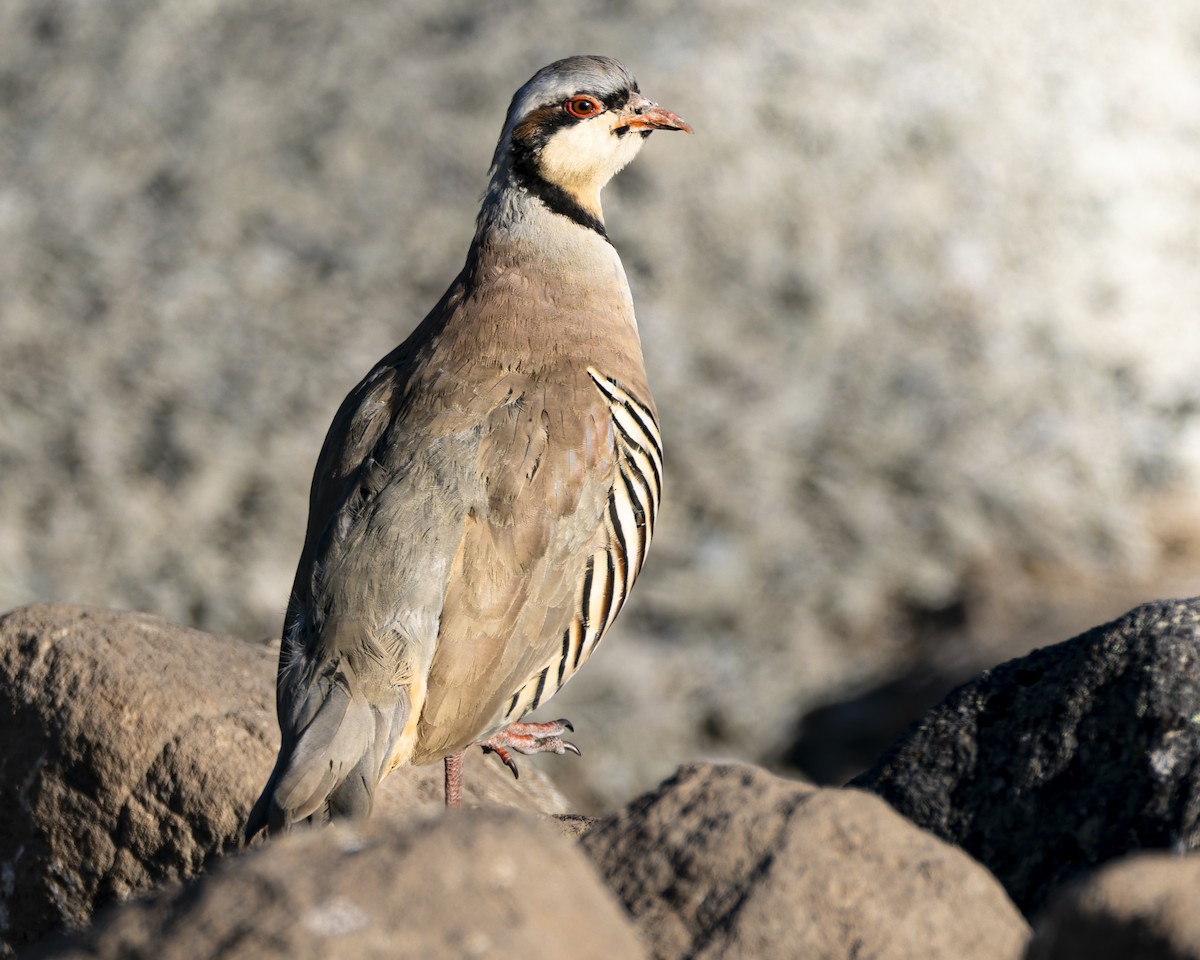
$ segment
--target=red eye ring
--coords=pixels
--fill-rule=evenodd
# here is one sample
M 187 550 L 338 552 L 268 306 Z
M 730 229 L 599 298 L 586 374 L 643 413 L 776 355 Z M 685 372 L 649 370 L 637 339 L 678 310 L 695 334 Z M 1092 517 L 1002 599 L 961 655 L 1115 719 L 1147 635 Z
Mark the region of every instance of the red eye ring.
M 603 111 L 601 103 L 593 97 L 585 95 L 578 95 L 570 98 L 564 102 L 563 107 L 570 115 L 578 119 L 586 119 L 597 115 Z

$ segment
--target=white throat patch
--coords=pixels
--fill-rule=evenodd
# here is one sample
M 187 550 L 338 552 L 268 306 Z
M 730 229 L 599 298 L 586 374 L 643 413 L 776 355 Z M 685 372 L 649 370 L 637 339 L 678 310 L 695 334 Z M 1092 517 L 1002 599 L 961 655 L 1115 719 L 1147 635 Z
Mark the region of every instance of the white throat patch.
M 541 150 L 538 170 L 544 179 L 566 191 L 594 216 L 601 217 L 599 195 L 604 185 L 636 156 L 645 139 L 633 129 L 623 136 L 612 134 L 611 116 L 602 115 L 592 120 L 588 120 L 558 129 Z

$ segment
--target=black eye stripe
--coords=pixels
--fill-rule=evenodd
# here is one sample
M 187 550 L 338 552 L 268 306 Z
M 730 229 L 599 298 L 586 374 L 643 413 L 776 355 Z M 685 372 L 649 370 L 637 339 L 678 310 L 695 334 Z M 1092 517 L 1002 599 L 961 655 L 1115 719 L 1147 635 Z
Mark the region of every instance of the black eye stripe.
M 605 93 L 593 90 L 584 89 L 575 91 L 558 100 L 553 100 L 542 104 L 541 108 L 550 108 L 559 107 L 568 100 L 577 96 L 588 96 L 597 100 L 608 110 L 615 110 L 624 106 L 637 90 L 622 90 Z
M 606 109 L 613 110 L 623 107 L 628 101 L 632 92 L 628 90 L 623 90 L 603 96 L 596 96 L 604 105 Z

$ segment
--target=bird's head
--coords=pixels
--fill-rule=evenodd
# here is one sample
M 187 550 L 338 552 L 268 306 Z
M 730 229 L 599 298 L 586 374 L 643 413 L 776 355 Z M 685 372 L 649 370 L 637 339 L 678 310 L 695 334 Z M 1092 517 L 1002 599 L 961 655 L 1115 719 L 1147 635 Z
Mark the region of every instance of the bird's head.
M 693 131 L 688 122 L 643 96 L 633 75 L 617 61 L 603 56 L 573 56 L 543 67 L 515 93 L 492 164 L 493 189 L 514 184 L 536 192 L 546 188 L 563 193 L 597 220 L 602 222 L 599 195 L 604 185 L 636 156 L 645 138 L 655 130 Z

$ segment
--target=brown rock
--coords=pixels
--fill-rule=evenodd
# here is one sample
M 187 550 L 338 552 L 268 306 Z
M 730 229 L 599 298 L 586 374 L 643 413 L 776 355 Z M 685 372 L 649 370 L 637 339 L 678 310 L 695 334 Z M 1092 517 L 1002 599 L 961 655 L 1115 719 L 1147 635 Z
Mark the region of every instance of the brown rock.
M 556 836 L 554 828 L 513 812 L 492 810 L 424 818 L 403 828 L 387 821 L 298 831 L 228 861 L 193 886 L 115 909 L 88 933 L 45 947 L 34 956 L 110 960 L 195 960 L 255 960 L 344 957 L 431 960 L 456 958 L 615 960 L 647 956 L 632 925 L 575 844 Z
M 1027 954 L 1029 960 L 1200 960 L 1200 854 L 1177 856 L 1161 853 L 1143 853 L 1118 861 L 1071 885 L 1054 897 L 1047 911 L 1038 921 Z
M 153 616 L 84 607 L 39 605 L 16 609 L 0 619 L 0 887 L 0 956 L 59 926 L 84 926 L 98 907 L 198 873 L 215 857 L 236 847 L 247 812 L 271 769 L 278 742 L 273 700 L 276 653 L 271 648 L 187 629 Z M 516 783 L 505 768 L 473 755 L 466 780 L 468 802 L 505 804 L 554 814 L 566 808 L 560 795 L 529 763 Z M 380 818 L 410 817 L 414 809 L 436 810 L 441 804 L 441 767 L 402 770 L 385 781 L 377 809 Z
M 580 840 L 639 925 L 656 958 L 850 958 L 1018 958 L 1027 939 L 1029 929 L 996 880 L 961 851 L 912 826 L 877 798 L 855 790 L 821 789 L 782 780 L 752 766 L 702 764 L 685 767 L 658 789 L 598 824 Z
M 585 833 L 594 825 L 599 822 L 599 818 L 576 814 L 564 814 L 555 818 L 561 835 L 570 839 L 577 839 Z

